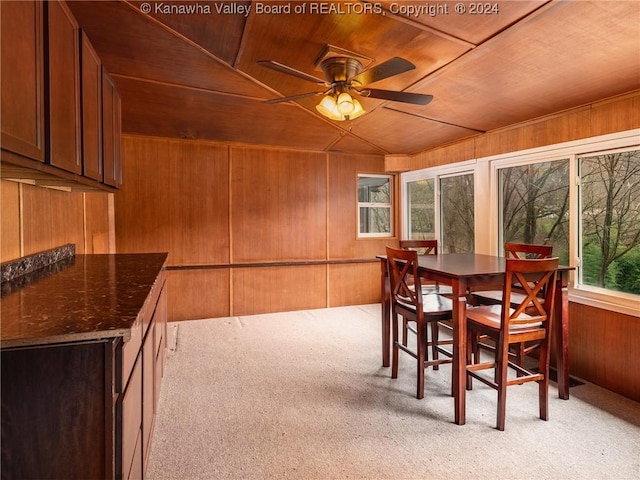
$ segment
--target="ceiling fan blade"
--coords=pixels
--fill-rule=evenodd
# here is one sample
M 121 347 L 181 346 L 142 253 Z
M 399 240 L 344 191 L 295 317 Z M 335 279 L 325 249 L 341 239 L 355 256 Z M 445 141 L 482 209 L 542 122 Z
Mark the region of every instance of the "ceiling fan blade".
M 432 101 L 433 97 L 432 95 L 421 94 L 375 89 L 366 89 L 359 92 L 362 96 L 380 99 L 414 104 L 419 105 L 426 105 Z
M 315 83 L 323 85 L 327 82 L 307 74 L 303 72 L 287 66 L 278 62 L 270 60 L 259 60 L 257 64 L 270 69 L 278 71 L 282 73 L 288 74 Z
M 300 99 L 309 97 L 322 95 L 328 92 L 324 91 L 319 92 L 313 92 L 284 97 L 266 100 L 265 99 L 264 103 L 269 104 L 274 104 L 286 102 Z
M 400 74 L 410 70 L 415 69 L 415 65 L 404 59 L 399 57 L 395 57 L 371 68 L 366 70 L 355 76 L 351 80 L 363 86 L 382 80 L 386 78 Z

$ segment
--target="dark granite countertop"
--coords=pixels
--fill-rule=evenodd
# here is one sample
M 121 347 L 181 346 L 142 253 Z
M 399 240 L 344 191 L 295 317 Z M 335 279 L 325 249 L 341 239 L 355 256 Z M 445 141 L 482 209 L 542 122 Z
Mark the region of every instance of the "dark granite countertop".
M 105 338 L 123 337 L 125 342 L 130 338 L 132 328 L 141 320 L 139 316 L 145 301 L 165 265 L 167 253 L 151 253 L 147 254 L 107 254 L 77 255 L 52 267 L 50 272 L 40 271 L 28 282 L 18 279 L 8 293 L 0 298 L 0 347 L 6 348 L 16 346 L 39 345 Z

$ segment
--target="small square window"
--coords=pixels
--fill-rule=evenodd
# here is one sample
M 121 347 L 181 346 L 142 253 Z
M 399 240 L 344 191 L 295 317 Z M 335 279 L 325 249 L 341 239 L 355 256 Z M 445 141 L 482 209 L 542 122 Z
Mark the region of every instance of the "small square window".
M 358 237 L 393 237 L 393 191 L 392 187 L 393 183 L 393 177 L 388 175 L 371 175 L 363 174 L 358 176 Z

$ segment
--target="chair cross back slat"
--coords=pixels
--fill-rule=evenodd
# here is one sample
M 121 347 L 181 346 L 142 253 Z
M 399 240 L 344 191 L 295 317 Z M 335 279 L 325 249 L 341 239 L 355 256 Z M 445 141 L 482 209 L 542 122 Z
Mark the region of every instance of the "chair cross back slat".
M 546 297 L 555 293 L 552 283 L 555 283 L 558 260 L 557 258 L 517 259 L 512 258 L 507 260 L 505 276 L 505 289 L 503 303 L 503 310 L 505 316 L 510 310 L 504 307 L 510 305 L 514 308 L 508 319 L 511 324 L 517 324 L 547 321 L 548 315 L 543 304 L 547 301 Z M 515 305 L 511 297 L 512 287 L 515 281 L 523 298 Z M 528 315 L 523 319 L 518 318 L 524 313 Z

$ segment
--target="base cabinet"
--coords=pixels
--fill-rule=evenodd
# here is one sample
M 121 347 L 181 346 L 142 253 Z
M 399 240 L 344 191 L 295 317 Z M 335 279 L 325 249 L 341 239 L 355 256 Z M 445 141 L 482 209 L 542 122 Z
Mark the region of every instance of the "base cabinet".
M 66 343 L 4 349 L 0 352 L 2 417 L 1 472 L 3 478 L 40 479 L 48 478 L 85 479 L 91 478 L 142 479 L 150 449 L 165 352 L 159 352 L 166 339 L 166 300 L 165 277 L 162 273 L 146 301 L 138 323 L 139 331 L 134 328 L 130 340 L 125 343 L 121 337 L 73 343 Z

